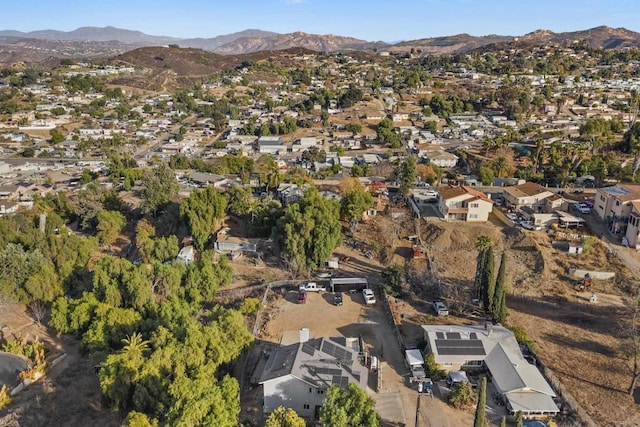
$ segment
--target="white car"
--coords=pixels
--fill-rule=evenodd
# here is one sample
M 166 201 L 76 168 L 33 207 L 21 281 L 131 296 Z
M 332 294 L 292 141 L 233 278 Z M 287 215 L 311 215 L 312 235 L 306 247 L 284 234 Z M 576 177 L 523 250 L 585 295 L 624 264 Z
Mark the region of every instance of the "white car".
M 369 305 L 377 303 L 376 302 L 375 295 L 371 289 L 364 289 L 363 292 L 364 299 L 365 303 Z
M 585 204 L 579 203 L 575 203 L 573 206 L 575 210 L 583 214 L 587 214 L 591 213 L 591 209 Z

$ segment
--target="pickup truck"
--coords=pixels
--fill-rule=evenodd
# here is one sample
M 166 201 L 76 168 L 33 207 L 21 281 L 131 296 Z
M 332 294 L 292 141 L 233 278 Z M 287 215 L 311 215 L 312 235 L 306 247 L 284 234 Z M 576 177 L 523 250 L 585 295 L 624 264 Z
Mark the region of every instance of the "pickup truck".
M 326 290 L 325 286 L 321 285 L 319 285 L 315 282 L 306 282 L 308 283 L 301 284 L 299 287 L 299 291 L 314 292 L 322 292 L 326 291 Z
M 448 310 L 444 303 L 441 301 L 435 301 L 433 304 L 433 308 L 436 315 L 439 316 L 448 316 L 449 314 Z

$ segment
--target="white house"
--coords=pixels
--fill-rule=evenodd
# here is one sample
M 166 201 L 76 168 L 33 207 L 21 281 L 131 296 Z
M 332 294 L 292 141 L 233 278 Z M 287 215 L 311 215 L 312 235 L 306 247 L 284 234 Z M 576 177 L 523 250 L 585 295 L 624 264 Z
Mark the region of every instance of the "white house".
M 503 190 L 503 196 L 508 206 L 519 208 L 527 206 L 538 212 L 545 212 L 546 198 L 554 195 L 554 193 L 543 187 L 537 184 L 529 182 L 525 183 L 520 185 L 505 187 Z
M 436 362 L 447 371 L 456 371 L 464 367 L 477 369 L 484 366 L 488 370 L 494 386 L 511 414 L 521 411 L 525 416 L 540 415 L 555 415 L 560 411 L 553 398 L 557 396 L 536 366 L 528 362 L 523 356 L 518 343 L 511 331 L 499 325 L 485 324 L 485 326 L 473 325 L 422 325 L 423 332 L 427 346 L 425 352 L 433 353 Z
M 632 206 L 633 202 L 640 201 L 640 185 L 626 184 L 619 184 L 614 186 L 601 188 L 597 190 L 595 198 L 593 210 L 600 219 L 606 222 L 608 229 L 615 234 L 626 234 L 627 227 L 632 210 Z
M 325 398 L 325 391 L 332 385 L 344 387 L 353 382 L 363 388 L 367 387 L 368 369 L 360 364 L 358 356 L 359 350 L 358 340 L 340 337 L 308 339 L 308 330 L 304 329 L 301 332 L 301 342 L 282 347 L 272 352 L 267 361 L 259 381 L 263 387 L 264 413 L 266 414 L 281 406 L 292 409 L 301 416 L 309 420 L 314 420 Z
M 449 185 L 449 186 L 438 189 L 438 208 L 442 217 L 446 220 L 459 220 L 471 222 L 480 221 L 487 221 L 489 215 L 493 208 L 493 201 L 483 193 L 477 190 L 464 186 L 455 186 Z

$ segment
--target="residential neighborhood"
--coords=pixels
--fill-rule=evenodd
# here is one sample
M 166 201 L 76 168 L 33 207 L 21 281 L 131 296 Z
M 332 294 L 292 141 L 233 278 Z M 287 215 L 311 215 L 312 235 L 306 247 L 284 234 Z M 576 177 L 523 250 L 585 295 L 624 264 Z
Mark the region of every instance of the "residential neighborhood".
M 216 49 L 233 49 L 227 43 L 240 43 L 246 53 L 228 55 L 191 46 L 178 38 L 154 39 L 107 58 L 67 57 L 40 63 L 9 61 L 0 56 L 0 425 L 86 425 L 95 417 L 105 426 L 173 425 L 262 426 L 565 426 L 638 425 L 638 275 L 640 271 L 640 121 L 640 48 L 625 29 L 598 28 L 578 40 L 535 31 L 464 49 L 459 38 L 390 43 L 352 40 L 336 49 L 337 37 L 292 33 L 297 40 L 313 39 L 317 50 L 299 46 L 272 49 L 284 35 L 257 31 L 217 45 Z M 0 35 L 0 47 L 14 42 L 12 34 Z M 603 32 L 619 41 L 601 47 Z M 95 40 L 120 50 L 119 40 Z M 307 2 L 285 2 L 305 8 Z

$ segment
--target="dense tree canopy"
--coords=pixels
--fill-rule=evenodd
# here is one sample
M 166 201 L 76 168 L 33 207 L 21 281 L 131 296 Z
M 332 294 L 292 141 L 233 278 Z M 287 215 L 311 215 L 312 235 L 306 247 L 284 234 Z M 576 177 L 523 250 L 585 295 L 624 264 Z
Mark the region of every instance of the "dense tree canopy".
M 340 241 L 341 235 L 341 225 L 339 219 L 339 204 L 334 200 L 325 199 L 314 189 L 307 192 L 302 202 L 289 204 L 285 210 L 284 216 L 279 220 L 274 237 L 279 239 L 282 252 L 289 262 L 292 269 L 298 272 L 305 272 L 318 268 L 324 264 Z
M 326 399 L 320 409 L 320 422 L 326 426 L 365 427 L 377 427 L 380 423 L 379 417 L 375 411 L 375 401 L 367 395 L 365 391 L 356 384 L 351 383 L 345 388 L 341 388 L 335 385 L 330 387 L 326 393 Z
M 204 248 L 211 235 L 219 229 L 226 214 L 227 206 L 227 199 L 223 194 L 213 187 L 208 187 L 204 189 L 192 192 L 190 196 L 181 203 L 180 210 L 181 214 L 187 221 L 197 245 L 200 249 Z
M 146 172 L 143 178 L 143 190 L 142 194 L 144 199 L 143 206 L 143 211 L 146 213 L 155 214 L 163 205 L 167 204 L 178 191 L 179 187 L 175 174 L 167 165 L 163 163 L 159 166 Z

